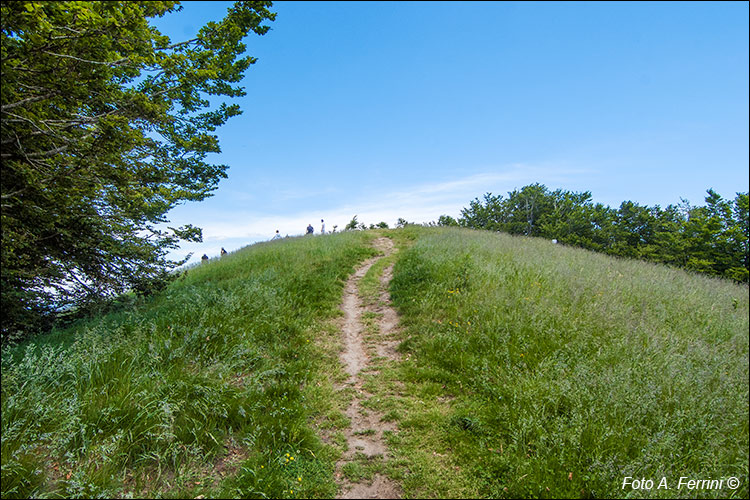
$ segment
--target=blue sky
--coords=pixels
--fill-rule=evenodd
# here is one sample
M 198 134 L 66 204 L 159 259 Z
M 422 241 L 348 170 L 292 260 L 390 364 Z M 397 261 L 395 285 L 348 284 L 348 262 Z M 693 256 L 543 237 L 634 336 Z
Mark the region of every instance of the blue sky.
M 593 201 L 616 207 L 624 200 L 663 207 L 684 198 L 700 206 L 709 187 L 728 199 L 748 190 L 748 2 L 693 2 L 566 2 L 275 2 L 276 19 L 267 35 L 247 37 L 248 54 L 258 58 L 242 80 L 248 96 L 235 100 L 245 112 L 217 130 L 223 153 L 211 156 L 211 162 L 229 164 L 228 176 L 209 199 L 176 207 L 168 216 L 173 226 L 190 222 L 203 228 L 204 243 L 184 245 L 174 258 L 194 251 L 193 262 L 204 253 L 215 257 L 222 246 L 231 251 L 271 237 L 278 228 L 283 235 L 300 235 L 310 222 L 318 233 L 321 219 L 342 229 L 354 215 L 367 224 L 384 221 L 393 226 L 400 216 L 412 222 L 429 222 L 444 214 L 457 217 L 469 201 L 488 192 L 499 195 L 538 181 L 552 190 L 592 191 Z M 192 37 L 205 22 L 222 19 L 230 2 L 183 2 L 183 10 L 152 22 L 175 42 Z

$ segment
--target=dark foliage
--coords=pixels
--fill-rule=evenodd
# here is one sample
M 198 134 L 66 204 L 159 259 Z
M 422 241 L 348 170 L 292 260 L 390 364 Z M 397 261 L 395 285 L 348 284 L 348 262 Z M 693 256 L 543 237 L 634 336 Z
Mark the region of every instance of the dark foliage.
M 536 183 L 508 193 L 508 198 L 487 193 L 482 200 L 475 199 L 463 210 L 457 224 L 466 227 L 555 239 L 559 242 L 622 257 L 642 259 L 689 269 L 699 272 L 725 277 L 741 282 L 748 282 L 749 268 L 748 240 L 750 236 L 748 214 L 748 193 L 738 193 L 734 201 L 724 199 L 710 188 L 707 193 L 705 206 L 692 206 L 684 200 L 678 205 L 670 205 L 665 208 L 643 206 L 631 201 L 624 201 L 617 210 L 592 201 L 590 192 L 577 193 L 561 190 L 550 191 L 543 185 Z M 450 217 L 442 216 L 439 225 L 453 225 Z

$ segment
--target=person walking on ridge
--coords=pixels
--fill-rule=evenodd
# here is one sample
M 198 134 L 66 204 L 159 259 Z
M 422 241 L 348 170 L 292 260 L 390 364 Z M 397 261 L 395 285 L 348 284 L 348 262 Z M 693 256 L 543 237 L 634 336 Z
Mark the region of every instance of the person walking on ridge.
M 321 219 L 321 234 L 325 235 L 325 224 L 323 219 Z
M 306 234 L 312 234 L 314 233 L 314 229 L 312 225 L 310 223 L 307 227 Z

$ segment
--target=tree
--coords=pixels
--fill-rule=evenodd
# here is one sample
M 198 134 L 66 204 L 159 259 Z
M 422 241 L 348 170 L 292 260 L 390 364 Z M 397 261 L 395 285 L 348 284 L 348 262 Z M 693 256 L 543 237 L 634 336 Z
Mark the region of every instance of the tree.
M 725 276 L 740 281 L 748 282 L 748 193 L 738 193 L 734 203 L 724 199 L 710 188 L 705 199 L 706 205 L 702 207 L 690 207 L 683 231 L 689 256 L 687 267 L 698 271 Z
M 741 276 L 734 278 L 743 281 L 748 282 L 750 271 L 750 200 L 749 193 L 737 193 L 733 206 L 733 221 L 730 237 L 737 250 L 738 264 L 735 272 Z
M 614 245 L 610 248 L 609 253 L 620 256 L 635 258 L 641 257 L 641 252 L 644 247 L 652 242 L 655 221 L 651 211 L 648 206 L 643 206 L 629 200 L 621 203 L 613 229 L 614 233 Z
M 357 230 L 359 225 L 360 225 L 357 220 L 357 215 L 355 215 L 351 220 L 345 227 L 344 231 L 353 230 Z
M 407 221 L 406 219 L 402 218 L 398 218 L 396 226 L 398 228 L 403 228 L 408 225 L 413 224 L 413 223 Z
M 507 207 L 505 211 L 508 215 L 505 230 L 512 234 L 522 234 L 528 236 L 537 236 L 541 235 L 540 224 L 552 210 L 552 197 L 544 185 L 537 183 L 524 187 L 520 190 L 509 191 L 509 196 L 505 203 Z
M 459 225 L 457 221 L 452 217 L 448 215 L 441 215 L 438 219 L 437 225 L 439 226 L 454 227 L 458 227 Z
M 462 226 L 474 229 L 501 230 L 507 218 L 502 195 L 492 195 L 492 193 L 485 193 L 483 202 L 476 198 L 470 202 L 469 207 L 462 209 L 458 223 Z
M 539 222 L 539 231 L 541 236 L 550 239 L 555 239 L 562 243 L 585 247 L 591 246 L 593 239 L 593 230 L 592 217 L 594 209 L 592 205 L 590 192 L 575 193 L 558 189 L 550 194 L 551 199 L 548 203 L 550 206 L 548 212 L 543 214 Z
M 653 235 L 650 242 L 642 247 L 640 251 L 640 257 L 652 261 L 681 267 L 685 267 L 687 263 L 686 241 L 682 230 L 686 221 L 679 207 L 671 204 L 662 210 L 657 206 L 651 210 L 654 215 L 653 228 Z
M 205 161 L 208 153 L 221 151 L 214 130 L 241 112 L 238 106 L 209 101 L 210 96 L 238 97 L 246 93 L 237 83 L 255 59 L 244 55 L 243 39 L 251 31 L 261 36 L 270 29 L 262 22 L 276 18 L 268 9 L 272 2 L 236 2 L 221 22 L 208 22 L 193 39 L 174 43 L 148 23 L 148 19 L 180 10 L 176 2 L 43 2 L 11 1 L 2 3 L 2 136 L 2 339 L 37 325 L 44 314 L 65 306 L 79 306 L 132 289 L 148 290 L 151 282 L 181 263 L 167 260 L 166 255 L 180 240 L 201 241 L 201 230 L 190 225 L 179 228 L 159 229 L 167 221 L 165 214 L 177 204 L 205 199 L 226 175 L 227 165 L 213 165 Z

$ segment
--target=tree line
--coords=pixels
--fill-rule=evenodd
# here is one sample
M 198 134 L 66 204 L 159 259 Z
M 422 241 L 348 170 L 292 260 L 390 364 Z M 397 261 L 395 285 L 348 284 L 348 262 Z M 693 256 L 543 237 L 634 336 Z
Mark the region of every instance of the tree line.
M 458 219 L 445 215 L 440 216 L 437 224 L 505 232 L 511 234 L 554 239 L 561 243 L 620 257 L 642 259 L 747 283 L 750 272 L 749 241 L 748 193 L 737 193 L 735 200 L 724 199 L 712 189 L 707 190 L 704 206 L 694 206 L 685 200 L 662 208 L 657 205 L 651 207 L 624 200 L 617 209 L 593 201 L 590 191 L 575 192 L 559 189 L 552 191 L 542 184 L 536 183 L 509 192 L 507 197 L 486 193 L 482 199 L 476 198 L 463 208 Z

